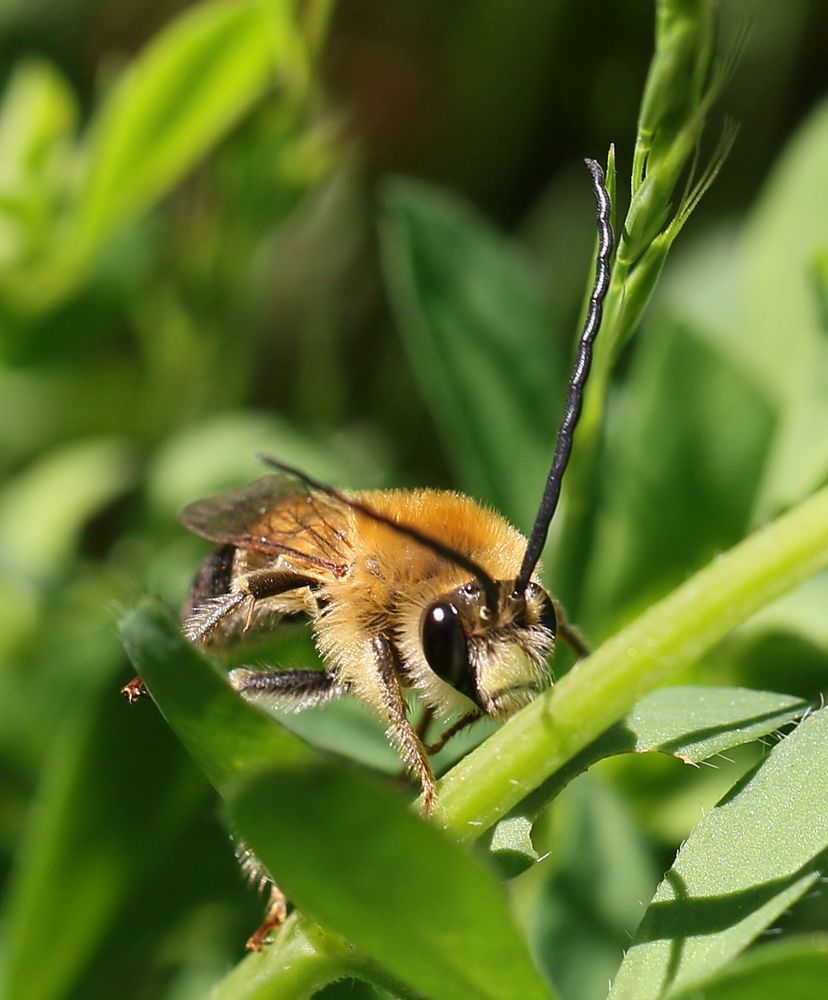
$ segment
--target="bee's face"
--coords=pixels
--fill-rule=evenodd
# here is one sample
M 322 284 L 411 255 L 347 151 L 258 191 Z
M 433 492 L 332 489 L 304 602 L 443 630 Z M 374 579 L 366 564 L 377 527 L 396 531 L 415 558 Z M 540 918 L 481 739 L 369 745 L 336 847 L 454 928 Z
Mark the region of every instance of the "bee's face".
M 496 609 L 489 608 L 477 582 L 468 583 L 444 595 L 427 607 L 420 622 L 423 654 L 428 665 L 439 678 L 472 701 L 489 716 L 506 718 L 531 701 L 550 682 L 545 662 L 553 649 L 557 626 L 554 604 L 544 590 L 532 581 L 523 593 L 515 591 L 514 581 L 500 581 Z

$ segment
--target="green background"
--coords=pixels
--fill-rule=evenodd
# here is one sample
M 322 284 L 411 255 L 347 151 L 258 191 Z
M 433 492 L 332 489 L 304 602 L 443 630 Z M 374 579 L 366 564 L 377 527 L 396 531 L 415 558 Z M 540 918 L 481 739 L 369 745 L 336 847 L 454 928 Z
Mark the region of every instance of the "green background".
M 594 245 L 594 213 L 582 160 L 616 144 L 619 219 L 626 210 L 639 107 L 653 48 L 653 11 L 648 3 L 346 0 L 339 4 L 215 4 L 11 0 L 0 11 L 0 880 L 0 985 L 12 1000 L 202 997 L 239 959 L 262 905 L 242 884 L 215 794 L 150 702 L 131 709 L 117 695 L 132 673 L 116 629 L 124 613 L 150 592 L 177 609 L 208 546 L 184 532 L 176 517 L 185 502 L 259 476 L 255 453 L 268 452 L 344 487 L 429 485 L 461 488 L 497 506 L 528 532 L 548 461 Z M 722 5 L 719 50 L 725 58 L 742 37 L 742 55 L 711 115 L 699 162 L 706 163 L 727 115 L 741 127 L 730 157 L 675 245 L 635 341 L 620 349 L 584 512 L 573 500 L 546 556 L 546 583 L 595 641 L 828 478 L 828 105 L 824 102 L 826 20 L 821 4 L 743 0 Z M 760 756 L 749 746 L 700 771 L 661 756 L 615 758 L 569 788 L 535 830 L 535 848 L 555 855 L 512 883 L 512 905 L 538 959 L 565 998 L 602 997 L 660 876 L 696 821 Z M 692 682 L 764 688 L 816 700 L 827 685 L 828 583 L 823 575 L 764 611 L 693 668 Z M 305 735 L 389 771 L 395 768 L 378 728 L 356 708 L 306 722 Z M 315 653 L 295 629 L 244 656 L 305 664 Z M 784 933 L 825 929 L 825 898 L 808 895 L 783 920 Z M 663 204 L 673 214 L 681 201 L 681 183 Z M 354 998 L 367 986 L 328 987 Z

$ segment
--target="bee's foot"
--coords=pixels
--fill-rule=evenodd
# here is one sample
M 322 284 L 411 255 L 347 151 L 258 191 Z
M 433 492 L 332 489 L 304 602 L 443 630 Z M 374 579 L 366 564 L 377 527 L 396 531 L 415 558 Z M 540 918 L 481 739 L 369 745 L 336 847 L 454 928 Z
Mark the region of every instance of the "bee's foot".
M 121 689 L 121 693 L 131 705 L 146 695 L 147 691 L 143 681 L 140 677 L 136 677 Z
M 272 939 L 271 935 L 285 922 L 287 914 L 287 901 L 285 895 L 273 884 L 271 891 L 269 906 L 265 918 L 260 926 L 248 939 L 246 943 L 247 951 L 260 952 Z

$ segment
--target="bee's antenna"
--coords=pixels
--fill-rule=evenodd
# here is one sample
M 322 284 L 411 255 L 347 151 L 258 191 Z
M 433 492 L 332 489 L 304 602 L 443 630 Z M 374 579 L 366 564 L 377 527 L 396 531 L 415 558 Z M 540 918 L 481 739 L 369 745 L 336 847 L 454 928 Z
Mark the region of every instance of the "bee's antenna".
M 485 593 L 487 607 L 494 612 L 498 599 L 498 585 L 479 564 L 455 549 L 407 524 L 398 522 L 340 491 L 315 479 L 299 469 L 266 455 L 260 454 L 258 458 L 262 463 L 298 479 L 310 488 L 320 491 L 377 522 L 381 523 L 424 546 L 464 569 L 478 579 Z
M 550 524 L 558 503 L 563 476 L 571 454 L 574 431 L 581 412 L 585 386 L 591 368 L 593 344 L 600 327 L 603 305 L 610 281 L 610 259 L 613 247 L 613 233 L 610 220 L 611 202 L 602 169 L 596 161 L 586 158 L 585 163 L 592 175 L 594 192 L 597 204 L 597 217 L 599 240 L 595 278 L 585 324 L 580 339 L 577 359 L 569 383 L 564 412 L 558 432 L 555 451 L 545 488 L 516 583 L 516 590 L 522 591 L 526 588 L 546 542 Z

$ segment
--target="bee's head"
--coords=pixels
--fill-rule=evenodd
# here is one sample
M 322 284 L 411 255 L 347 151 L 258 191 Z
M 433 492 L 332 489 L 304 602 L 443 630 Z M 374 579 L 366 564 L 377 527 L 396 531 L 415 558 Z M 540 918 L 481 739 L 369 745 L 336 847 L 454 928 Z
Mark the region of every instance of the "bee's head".
M 513 581 L 497 581 L 497 600 L 484 593 L 477 581 L 470 582 L 442 596 L 427 607 L 421 619 L 422 650 L 429 667 L 440 679 L 471 700 L 489 716 L 506 718 L 531 701 L 550 681 L 545 661 L 554 648 L 557 620 L 554 605 L 547 593 L 535 581 L 518 590 Z

